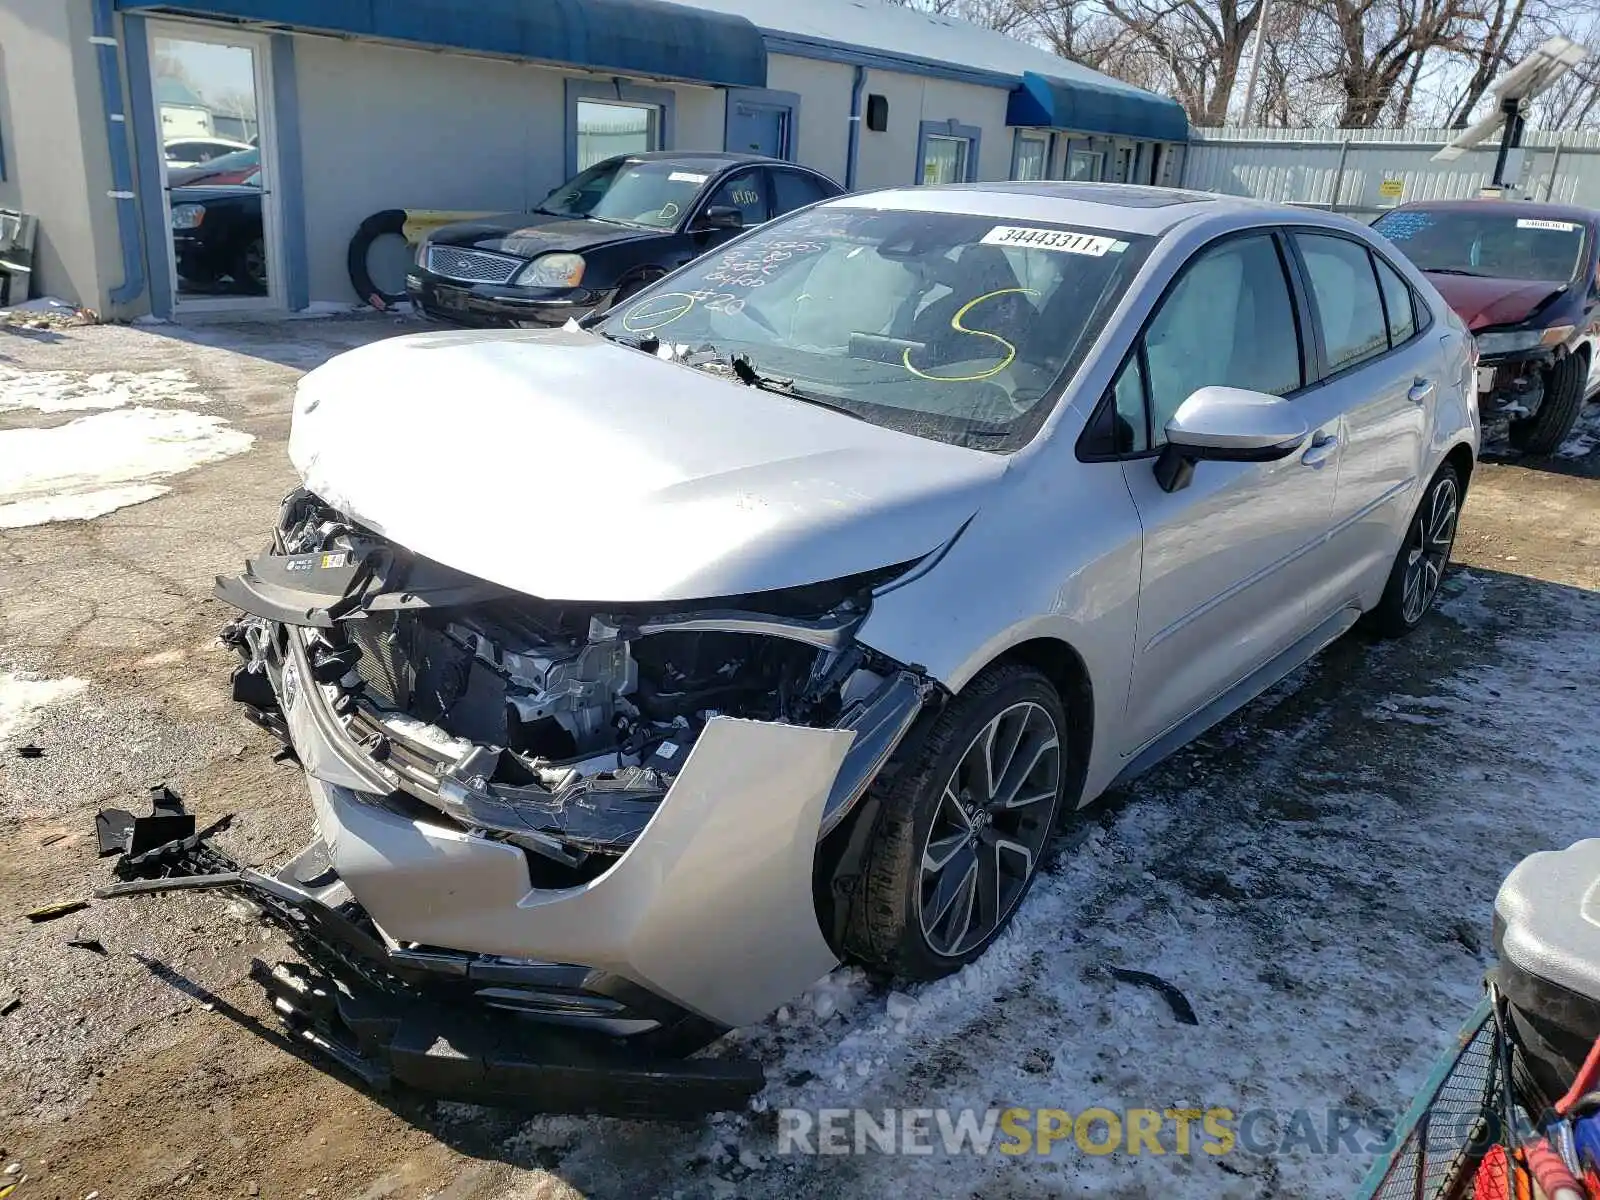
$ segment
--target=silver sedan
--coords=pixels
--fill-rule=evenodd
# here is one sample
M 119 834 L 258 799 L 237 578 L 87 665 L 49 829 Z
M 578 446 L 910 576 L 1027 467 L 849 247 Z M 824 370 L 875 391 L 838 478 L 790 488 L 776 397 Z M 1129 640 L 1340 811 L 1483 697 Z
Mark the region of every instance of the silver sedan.
M 892 190 L 834 199 L 751 230 L 610 311 L 560 331 L 424 333 L 351 351 L 303 379 L 290 449 L 304 486 L 286 500 L 272 549 L 218 589 L 246 614 L 231 632 L 244 657 L 238 695 L 291 742 L 306 770 L 319 828 L 318 876 L 400 962 L 501 984 L 480 991 L 483 1003 L 620 1037 L 655 1037 L 685 1015 L 707 1036 L 770 1012 L 846 957 L 911 978 L 936 978 L 980 956 L 1017 912 L 1063 816 L 1192 739 L 1358 623 L 1398 636 L 1422 622 L 1437 594 L 1478 447 L 1471 340 L 1426 279 L 1378 235 L 1339 216 L 1153 188 L 1048 183 Z M 290 872 L 273 885 L 319 901 L 316 893 Z

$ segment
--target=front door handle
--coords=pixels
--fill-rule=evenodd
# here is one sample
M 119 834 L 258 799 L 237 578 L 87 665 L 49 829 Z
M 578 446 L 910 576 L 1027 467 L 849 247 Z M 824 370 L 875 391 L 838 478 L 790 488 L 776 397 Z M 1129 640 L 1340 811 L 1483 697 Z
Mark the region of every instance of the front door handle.
M 1432 380 L 1417 378 L 1407 394 L 1411 401 L 1418 404 L 1424 403 L 1434 395 L 1436 385 Z
M 1301 463 L 1319 469 L 1332 458 L 1338 447 L 1338 437 L 1330 433 L 1319 433 L 1314 436 L 1311 446 L 1301 455 Z

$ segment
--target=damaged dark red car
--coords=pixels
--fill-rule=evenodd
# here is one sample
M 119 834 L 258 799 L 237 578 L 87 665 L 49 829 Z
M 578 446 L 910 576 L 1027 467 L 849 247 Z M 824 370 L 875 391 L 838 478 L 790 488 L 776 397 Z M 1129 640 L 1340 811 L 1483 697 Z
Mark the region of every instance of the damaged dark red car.
M 1600 264 L 1597 260 L 1600 211 L 1532 202 L 1483 199 L 1408 204 L 1385 214 L 1372 225 L 1421 268 L 1474 335 L 1478 352 L 1477 393 L 1484 419 L 1507 419 L 1510 444 L 1525 453 L 1548 454 L 1558 449 L 1572 431 L 1586 398 L 1600 387 Z

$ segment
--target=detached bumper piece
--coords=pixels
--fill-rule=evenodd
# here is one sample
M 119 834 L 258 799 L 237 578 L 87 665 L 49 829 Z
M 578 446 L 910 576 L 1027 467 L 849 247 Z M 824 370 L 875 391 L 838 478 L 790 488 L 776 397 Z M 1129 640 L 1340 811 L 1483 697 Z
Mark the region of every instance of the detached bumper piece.
M 267 966 L 257 960 L 252 970 L 290 1034 L 377 1091 L 405 1088 L 431 1097 L 538 1112 L 602 1114 L 639 1119 L 689 1120 L 711 1112 L 741 1110 L 765 1083 L 761 1066 L 752 1060 L 678 1057 L 722 1032 L 624 981 L 562 964 L 485 961 L 447 952 L 394 948 L 384 941 L 338 879 L 319 841 L 273 876 L 242 867 L 206 843 L 176 794 L 157 788 L 153 816 L 136 818 L 120 810 L 105 810 L 95 818 L 103 853 L 118 854 L 117 882 L 95 893 L 101 899 L 186 890 L 229 890 L 259 905 L 264 918 L 284 931 L 302 961 Z M 565 1005 L 575 1017 L 604 1008 L 622 1023 L 644 1015 L 654 1019 L 655 1031 L 632 1039 L 562 1025 L 559 1012 Z M 495 998 L 524 1003 L 538 996 L 541 1014 L 502 1012 Z M 151 839 L 171 830 L 179 836 L 153 845 Z

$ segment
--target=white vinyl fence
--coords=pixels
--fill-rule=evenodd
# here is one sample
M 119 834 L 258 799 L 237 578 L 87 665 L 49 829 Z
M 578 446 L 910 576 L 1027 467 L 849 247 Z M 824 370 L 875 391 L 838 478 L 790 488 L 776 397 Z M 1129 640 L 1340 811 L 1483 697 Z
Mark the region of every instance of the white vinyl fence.
M 1453 136 L 1453 131 L 1416 129 L 1386 130 L 1340 130 L 1255 128 L 1195 129 L 1184 152 L 1181 187 L 1315 207 L 1369 219 L 1384 209 L 1412 200 L 1471 198 L 1491 181 L 1499 142 L 1495 138 L 1452 162 L 1432 162 L 1432 155 Z M 1521 186 L 1512 194 L 1524 198 L 1600 208 L 1600 132 L 1561 133 L 1528 131 L 1523 137 Z

